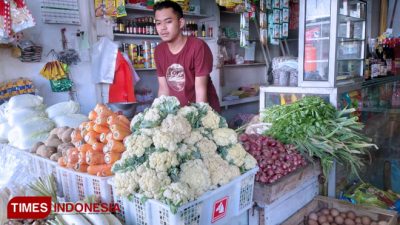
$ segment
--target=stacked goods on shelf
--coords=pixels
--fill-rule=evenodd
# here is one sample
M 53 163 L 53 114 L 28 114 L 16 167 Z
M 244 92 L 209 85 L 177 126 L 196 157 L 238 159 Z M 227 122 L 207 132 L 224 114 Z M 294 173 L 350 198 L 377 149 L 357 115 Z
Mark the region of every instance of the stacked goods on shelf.
M 284 145 L 280 142 L 270 137 L 258 134 L 243 134 L 239 136 L 239 140 L 242 142 L 245 149 L 247 151 L 257 160 L 260 169 L 256 176 L 256 181 L 267 184 L 273 183 L 285 176 L 307 165 L 306 161 L 296 149 L 294 145 Z
M 89 120 L 87 116 L 79 113 L 80 111 L 80 107 L 78 102 L 72 101 L 64 101 L 66 102 L 61 102 L 53 105 L 47 108 L 46 112 L 49 118 L 51 118 L 55 123 L 57 128 L 58 127 L 67 127 L 76 128 L 82 123 Z
M 77 128 L 72 131 L 70 136 L 73 147 L 69 148 L 58 162 L 60 166 L 69 168 L 77 171 L 99 176 L 112 176 L 111 168 L 115 161 L 119 160 L 125 149 L 123 142 L 124 138 L 130 134 L 131 132 L 129 128 L 129 121 L 124 115 L 118 115 L 113 112 L 106 106 L 102 104 L 98 104 L 89 114 L 89 121 L 81 123 L 78 128 Z
M 365 136 L 362 132 L 363 124 L 359 122 L 357 117 L 350 115 L 356 109 L 344 109 L 339 111 L 319 97 L 313 96 L 307 96 L 298 101 L 288 105 L 280 105 L 269 108 L 260 114 L 265 122 L 273 125 L 264 133 L 284 143 L 292 144 L 296 145 L 298 150 L 305 156 L 320 158 L 324 176 L 326 177 L 333 164 L 336 159 L 340 164 L 348 165 L 352 174 L 358 175 L 358 170 L 364 165 L 363 158 L 369 156 L 369 151 L 371 147 L 378 147 L 370 143 L 370 139 Z
M 284 225 L 311 225 L 334 224 L 359 225 L 357 224 L 368 225 L 397 225 L 397 216 L 395 212 L 372 207 L 353 205 L 351 203 L 321 196 L 317 196 L 308 204 L 288 219 L 281 224 Z
M 8 135 L 8 140 L 11 146 L 21 149 L 30 149 L 35 143 L 46 140 L 48 137 L 50 132 L 55 126 L 54 122 L 47 117 L 42 97 L 28 94 L 23 94 L 11 98 L 7 104 L 5 112 L 7 119 L 9 128 Z
M 1 82 L 0 85 L 0 103 L 3 103 L 7 101 L 12 97 L 17 95 L 26 94 L 34 94 L 35 92 L 34 86 L 32 81 L 28 79 L 24 78 L 18 78 L 20 79 L 5 81 L 7 82 Z
M 112 168 L 115 173 L 114 182 L 115 195 L 135 198 L 156 199 L 147 204 L 162 204 L 165 209 L 171 208 L 168 212 L 171 217 L 175 217 L 175 213 L 194 206 L 190 204 L 186 204 L 199 198 L 197 205 L 202 203 L 209 197 L 215 197 L 209 191 L 223 187 L 221 190 L 227 195 L 231 184 L 235 185 L 241 175 L 249 179 L 239 181 L 239 186 L 246 184 L 250 195 L 245 198 L 251 201 L 253 188 L 256 161 L 251 155 L 247 153 L 238 141 L 236 132 L 228 128 L 225 119 L 212 110 L 208 104 L 201 103 L 181 108 L 177 98 L 161 96 L 155 100 L 150 108 L 135 116 L 130 125 L 133 133 L 124 140 L 126 150 Z M 228 205 L 233 212 L 250 207 L 250 202 L 241 208 L 237 209 L 234 200 L 244 193 L 231 193 L 233 198 Z M 212 210 L 204 206 L 203 212 L 194 209 L 190 216 L 195 216 L 199 222 L 207 218 L 204 211 L 209 210 L 211 215 Z M 205 192 L 209 192 L 208 197 L 202 197 Z M 179 218 L 183 224 L 184 218 Z M 155 214 L 151 217 L 160 217 Z

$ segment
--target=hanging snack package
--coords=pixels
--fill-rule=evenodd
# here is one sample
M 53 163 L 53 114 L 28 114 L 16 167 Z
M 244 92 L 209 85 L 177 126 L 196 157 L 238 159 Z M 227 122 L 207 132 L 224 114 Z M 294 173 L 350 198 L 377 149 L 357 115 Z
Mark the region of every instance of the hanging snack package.
M 266 4 L 266 8 L 267 10 L 271 10 L 272 8 L 272 0 L 265 0 Z
M 274 9 L 273 12 L 273 23 L 275 24 L 279 24 L 281 21 L 281 10 L 279 9 Z
M 32 15 L 26 6 L 24 1 L 22 0 L 12 0 L 10 6 L 11 17 L 12 25 L 12 30 L 15 32 L 19 32 L 25 29 L 35 26 L 35 22 L 33 17 Z
M 0 1 L 0 43 L 5 42 L 7 42 L 5 40 L 7 39 L 11 32 L 11 24 L 10 7 L 10 3 L 5 1 Z
M 281 37 L 282 39 L 287 38 L 288 38 L 289 32 L 289 24 L 287 23 L 282 23 L 281 28 Z
M 73 85 L 73 84 L 71 80 L 67 78 L 62 78 L 64 79 L 54 80 L 50 80 L 50 82 L 51 88 L 53 92 L 65 92 L 70 90 Z
M 116 0 L 117 18 L 118 17 L 122 17 L 127 16 L 127 14 L 125 6 L 125 0 Z
M 283 8 L 288 8 L 289 6 L 289 0 L 281 0 L 281 1 L 280 5 L 281 3 L 280 7 Z
M 287 8 L 283 8 L 282 11 L 282 22 L 286 23 L 289 22 L 289 9 Z
M 275 9 L 280 9 L 280 0 L 272 0 L 273 2 L 273 6 L 271 6 Z

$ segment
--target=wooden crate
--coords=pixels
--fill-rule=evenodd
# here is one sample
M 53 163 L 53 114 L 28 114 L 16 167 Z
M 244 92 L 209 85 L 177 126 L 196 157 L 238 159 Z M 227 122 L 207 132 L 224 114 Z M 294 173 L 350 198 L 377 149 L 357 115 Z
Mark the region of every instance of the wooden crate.
M 281 224 L 284 225 L 307 225 L 306 220 L 308 215 L 312 212 L 318 211 L 322 208 L 335 208 L 341 211 L 346 211 L 353 210 L 357 216 L 368 216 L 374 220 L 384 221 L 388 222 L 388 225 L 397 225 L 397 214 L 395 211 L 391 211 L 373 207 L 359 205 L 355 205 L 348 202 L 326 197 L 321 196 L 317 196 L 308 204 Z
M 313 178 L 318 177 L 321 172 L 319 163 L 314 164 L 310 163 L 310 164 L 284 177 L 276 182 L 272 184 L 262 184 L 258 182 L 255 183 L 253 199 L 258 205 L 262 207 L 265 205 L 269 205 L 283 196 L 293 190 L 300 185 Z

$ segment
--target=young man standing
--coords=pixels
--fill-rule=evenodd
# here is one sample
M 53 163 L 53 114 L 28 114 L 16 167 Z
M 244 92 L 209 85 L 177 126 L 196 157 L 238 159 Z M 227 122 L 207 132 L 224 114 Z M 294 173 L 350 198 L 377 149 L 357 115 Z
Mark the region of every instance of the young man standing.
M 187 37 L 182 34 L 182 30 L 185 25 L 182 9 L 177 3 L 168 0 L 157 3 L 154 6 L 156 29 L 163 42 L 156 47 L 155 52 L 155 59 L 157 71 L 159 87 L 158 96 L 165 95 L 170 96 L 174 96 L 178 98 L 182 106 L 192 103 L 205 102 L 209 103 L 214 110 L 220 112 L 219 100 L 211 80 L 210 75 L 213 64 L 213 60 L 211 51 L 207 44 L 203 41 L 194 37 Z

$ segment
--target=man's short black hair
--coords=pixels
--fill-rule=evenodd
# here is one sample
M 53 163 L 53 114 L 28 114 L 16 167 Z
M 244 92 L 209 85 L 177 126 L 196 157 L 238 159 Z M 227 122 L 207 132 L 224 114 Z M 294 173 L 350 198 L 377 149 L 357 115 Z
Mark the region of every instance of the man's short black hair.
M 172 8 L 174 13 L 177 15 L 178 19 L 179 19 L 183 17 L 183 11 L 180 5 L 177 3 L 173 1 L 167 0 L 163 1 L 162 1 L 155 4 L 153 8 L 154 12 L 154 14 L 157 10 L 161 10 L 167 8 Z

